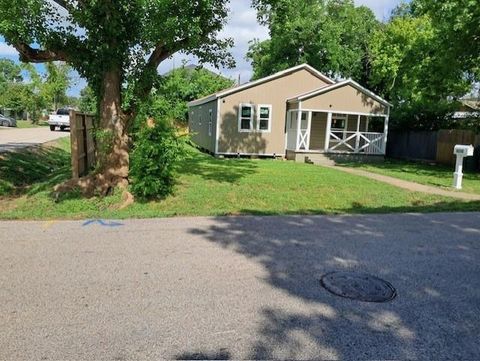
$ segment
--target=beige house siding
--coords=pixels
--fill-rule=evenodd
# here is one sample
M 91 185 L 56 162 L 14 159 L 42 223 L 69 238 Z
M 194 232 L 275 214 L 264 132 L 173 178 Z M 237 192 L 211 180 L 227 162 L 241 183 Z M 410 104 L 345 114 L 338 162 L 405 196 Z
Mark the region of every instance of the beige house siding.
M 216 127 L 217 119 L 217 99 L 201 105 L 190 107 L 189 112 L 189 129 L 193 142 L 199 146 L 211 152 L 215 152 Z M 212 131 L 210 136 L 209 133 L 210 109 L 212 112 Z
M 286 109 L 286 100 L 294 96 L 325 85 L 325 82 L 305 69 L 301 69 L 295 72 L 253 87 L 245 89 L 233 94 L 228 95 L 220 99 L 220 115 L 218 153 L 267 154 L 276 154 L 281 155 L 285 153 L 285 131 Z M 254 131 L 250 132 L 238 132 L 238 112 L 240 103 L 249 103 L 254 105 L 255 114 L 253 123 Z M 258 104 L 272 105 L 272 118 L 271 129 L 269 133 L 256 131 L 257 125 L 256 112 Z
M 346 84 L 346 85 L 318 95 L 315 95 L 308 99 L 302 101 L 302 108 L 307 109 L 330 110 L 336 112 L 355 112 L 369 114 L 387 114 L 388 108 L 370 96 L 358 90 L 350 84 Z

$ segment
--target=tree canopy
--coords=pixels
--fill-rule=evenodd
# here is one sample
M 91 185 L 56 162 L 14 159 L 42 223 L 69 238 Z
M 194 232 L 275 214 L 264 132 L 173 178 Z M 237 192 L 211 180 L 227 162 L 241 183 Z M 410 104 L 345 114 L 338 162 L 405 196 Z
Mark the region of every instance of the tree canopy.
M 101 193 L 107 193 L 112 186 L 125 183 L 128 177 L 129 159 L 129 129 L 142 101 L 148 97 L 154 83 L 160 63 L 179 51 L 197 56 L 203 62 L 228 66 L 234 64 L 228 49 L 233 40 L 220 38 L 219 33 L 226 21 L 228 1 L 220 0 L 114 0 L 83 0 L 79 1 L 61 0 L 0 0 L 0 34 L 19 51 L 21 60 L 27 62 L 64 61 L 78 71 L 88 82 L 99 100 L 100 116 L 98 139 L 103 143 L 99 151 L 97 173 L 90 183 Z
M 45 75 L 40 74 L 33 65 L 28 63 L 18 64 L 9 59 L 0 59 L 0 107 L 9 109 L 18 115 L 26 113 L 31 120 L 36 121 L 42 110 L 56 110 L 57 107 L 71 105 L 71 100 L 67 95 L 67 91 L 70 85 L 70 68 L 64 64 L 47 63 Z
M 395 10 L 389 22 L 375 31 L 370 43 L 371 64 L 372 68 L 370 84 L 383 96 L 389 99 L 394 105 L 392 112 L 393 125 L 398 127 L 412 129 L 434 129 L 450 126 L 451 119 L 447 116 L 455 109 L 457 104 L 455 100 L 468 93 L 472 86 L 473 80 L 471 75 L 473 70 L 465 61 L 459 59 L 455 53 L 455 45 L 445 40 L 445 34 L 440 29 L 437 21 L 432 18 L 431 13 L 419 5 L 420 1 L 413 1 L 410 5 L 405 4 Z
M 438 44 L 444 55 L 451 66 L 459 67 L 478 81 L 480 81 L 480 5 L 477 0 L 444 0 L 440 1 L 432 0 L 414 0 L 412 5 L 414 10 L 418 13 L 428 15 L 431 19 L 437 36 L 443 40 Z
M 56 110 L 60 104 L 65 105 L 70 101 L 67 96 L 67 92 L 71 84 L 71 67 L 65 63 L 57 63 L 51 62 L 46 64 L 46 77 L 41 89 L 41 95 L 52 109 Z
M 156 111 L 162 115 L 181 124 L 186 124 L 187 120 L 188 109 L 187 102 L 194 100 L 233 86 L 235 84 L 233 80 L 221 76 L 201 67 L 189 67 L 184 64 L 182 67 L 175 69 L 163 76 L 159 77 L 157 84 L 152 95 L 153 101 L 152 105 L 156 107 Z
M 247 57 L 251 60 L 254 70 L 254 77 L 258 78 L 303 63 L 307 63 L 331 77 L 352 77 L 365 84 L 369 78 L 370 69 L 368 49 L 369 41 L 373 33 L 380 25 L 371 10 L 365 6 L 356 7 L 352 0 L 311 0 L 299 2 L 294 0 L 255 0 L 254 5 L 258 12 L 259 21 L 269 28 L 271 39 L 262 42 L 256 41 L 252 43 Z

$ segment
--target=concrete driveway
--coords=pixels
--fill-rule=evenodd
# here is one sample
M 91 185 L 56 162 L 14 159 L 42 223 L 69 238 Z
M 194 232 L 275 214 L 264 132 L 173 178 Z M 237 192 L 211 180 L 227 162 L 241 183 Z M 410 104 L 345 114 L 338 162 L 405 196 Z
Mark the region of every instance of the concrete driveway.
M 329 217 L 266 217 L 186 218 L 114 222 L 1 222 L 0 230 L 0 360 L 74 360 L 239 359 L 328 359 L 356 360 L 377 359 L 442 360 L 476 360 L 480 354 L 480 213 L 422 215 L 418 214 Z M 367 303 L 333 296 L 320 286 L 319 279 L 323 274 L 337 270 L 366 272 L 386 279 L 396 287 L 399 296 L 389 303 Z
M 21 129 L 17 128 L 6 128 L 2 127 L 0 130 L 0 152 L 15 150 L 31 146 L 39 145 L 48 142 L 64 137 L 69 137 L 71 133 L 58 131 L 52 132 L 48 127 L 28 128 Z

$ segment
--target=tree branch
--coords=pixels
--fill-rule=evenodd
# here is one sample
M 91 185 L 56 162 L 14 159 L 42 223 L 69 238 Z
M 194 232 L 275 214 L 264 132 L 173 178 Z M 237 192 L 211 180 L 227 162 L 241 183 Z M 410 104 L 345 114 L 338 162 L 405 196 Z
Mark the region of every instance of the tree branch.
M 64 51 L 58 50 L 45 50 L 35 49 L 31 47 L 25 43 L 15 43 L 11 45 L 13 45 L 20 54 L 20 60 L 24 62 L 40 63 L 52 61 L 67 61 L 67 55 Z
M 188 43 L 189 39 L 187 38 L 177 41 L 172 48 L 167 48 L 164 43 L 159 43 L 154 50 L 150 56 L 141 75 L 140 80 L 134 92 L 138 99 L 142 99 L 149 94 L 153 86 L 154 79 L 153 74 L 155 74 L 160 63 L 165 60 L 176 52 L 183 48 Z M 132 105 L 129 110 L 131 114 L 135 114 L 138 107 L 137 101 L 134 101 Z

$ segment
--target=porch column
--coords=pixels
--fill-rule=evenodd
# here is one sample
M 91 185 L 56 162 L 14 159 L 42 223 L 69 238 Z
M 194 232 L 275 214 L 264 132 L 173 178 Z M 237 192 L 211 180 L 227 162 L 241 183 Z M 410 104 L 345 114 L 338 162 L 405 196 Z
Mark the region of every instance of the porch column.
M 332 112 L 328 112 L 327 121 L 326 131 L 325 140 L 325 145 L 324 149 L 326 153 L 329 150 L 330 140 L 331 127 L 332 119 Z
M 355 148 L 355 152 L 357 153 L 359 152 L 360 142 L 360 130 L 361 116 L 359 113 L 357 120 L 356 137 Z
M 311 134 L 312 116 L 312 111 L 309 111 L 307 117 L 308 122 L 306 140 L 306 150 L 309 151 L 310 149 L 310 138 Z
M 297 112 L 297 132 L 296 149 L 297 151 L 300 150 L 301 132 L 301 121 L 302 113 L 301 108 L 301 104 L 299 101 Z
M 389 112 L 390 110 L 388 108 L 388 113 L 386 117 L 385 116 L 384 127 L 384 132 L 383 145 L 382 150 L 383 148 L 383 154 L 386 155 L 386 150 L 388 133 L 389 125 Z

